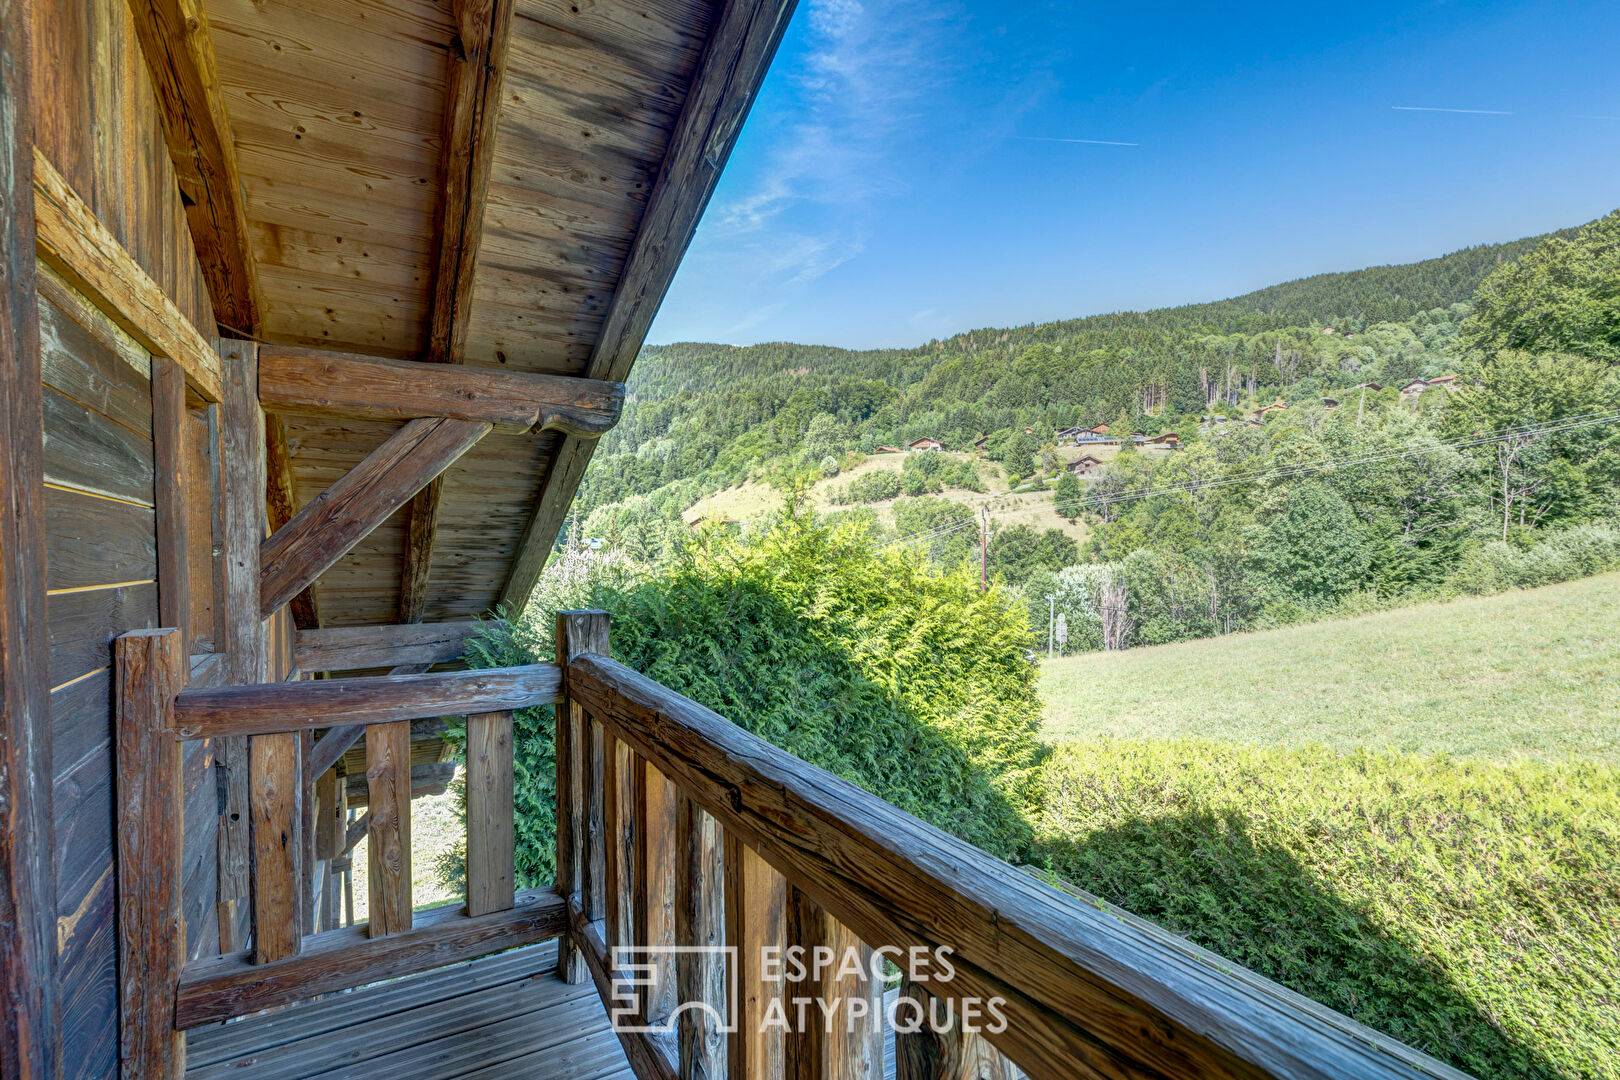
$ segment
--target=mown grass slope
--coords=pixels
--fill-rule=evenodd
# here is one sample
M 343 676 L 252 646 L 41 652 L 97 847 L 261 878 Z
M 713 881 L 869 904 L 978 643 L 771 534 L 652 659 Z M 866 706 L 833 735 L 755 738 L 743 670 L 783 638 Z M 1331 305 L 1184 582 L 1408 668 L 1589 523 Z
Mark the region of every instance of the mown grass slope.
M 1045 769 L 1042 831 L 1049 870 L 1097 895 L 1481 1077 L 1620 1078 L 1620 706 L 1616 693 L 1620 575 L 1540 589 L 1265 633 L 1055 661 L 1042 677 L 1055 750 Z
M 1205 736 L 1268 745 L 1320 744 L 1337 749 L 1379 748 L 1495 758 L 1585 759 L 1620 764 L 1620 573 L 1535 589 L 1412 607 L 1355 618 L 1113 653 L 1091 653 L 1044 663 L 1041 684 L 1052 738 Z

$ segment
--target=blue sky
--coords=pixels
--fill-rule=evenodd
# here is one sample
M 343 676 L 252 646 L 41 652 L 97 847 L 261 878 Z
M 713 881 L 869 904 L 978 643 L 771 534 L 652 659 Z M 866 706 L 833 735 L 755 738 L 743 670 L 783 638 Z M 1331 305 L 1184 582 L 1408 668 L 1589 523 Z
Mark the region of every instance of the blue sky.
M 914 345 L 959 331 L 1220 298 L 1311 273 L 1416 259 L 1583 222 L 1620 207 L 1620 4 L 1609 2 L 1158 3 L 1092 4 L 972 0 L 804 0 L 648 341 L 793 341 L 861 347 Z

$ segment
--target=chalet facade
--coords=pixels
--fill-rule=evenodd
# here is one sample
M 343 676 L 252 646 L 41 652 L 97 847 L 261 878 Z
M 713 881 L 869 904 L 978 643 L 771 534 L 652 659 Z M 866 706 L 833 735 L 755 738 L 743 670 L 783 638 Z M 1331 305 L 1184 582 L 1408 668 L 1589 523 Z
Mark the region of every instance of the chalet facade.
M 0 6 L 0 613 L 0 1069 L 6 1080 L 173 1080 L 209 1076 L 748 1080 L 884 1076 L 886 1058 L 913 1080 L 962 1076 L 964 1062 L 996 1075 L 1450 1077 L 1442 1065 L 1155 928 L 1052 888 L 794 757 L 612 658 L 612 626 L 603 611 L 541 612 L 556 629 L 555 662 L 467 671 L 467 645 L 529 602 L 599 437 L 618 421 L 628 374 L 788 25 L 793 0 L 645 4 L 535 0 L 220 2 L 46 0 Z M 903 987 L 911 1001 L 1004 1002 L 1006 1025 L 985 1032 L 885 1030 L 881 970 L 789 984 L 768 965 L 782 945 L 882 957 L 952 949 L 960 979 Z M 555 712 L 555 886 L 517 888 L 513 712 L 541 707 Z M 412 802 L 458 769 L 466 788 L 465 897 L 422 911 L 412 897 Z M 847 1034 L 773 1027 L 768 1017 L 794 998 L 869 1006 Z M 630 985 L 615 949 L 650 945 L 650 982 Z M 465 726 L 464 761 L 442 760 L 446 716 Z M 361 849 L 369 874 L 365 911 L 344 895 Z
M 908 443 L 906 449 L 911 452 L 942 451 L 946 449 L 946 444 L 941 440 L 930 437 L 922 437 Z
M 1080 476 L 1089 476 L 1103 465 L 1102 460 L 1088 453 L 1066 464 L 1065 469 L 1068 473 Z

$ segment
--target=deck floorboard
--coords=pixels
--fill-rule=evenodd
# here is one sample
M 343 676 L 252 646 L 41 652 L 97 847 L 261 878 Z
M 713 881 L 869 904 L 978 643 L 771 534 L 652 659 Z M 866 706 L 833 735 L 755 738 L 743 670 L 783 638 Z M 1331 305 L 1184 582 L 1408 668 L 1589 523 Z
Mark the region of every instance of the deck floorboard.
M 233 1022 L 195 1029 L 187 1035 L 187 1080 L 223 1080 L 248 1076 L 256 1080 L 333 1080 L 386 1077 L 390 1080 L 491 1080 L 495 1078 L 543 1077 L 547 1080 L 628 1080 L 632 1073 L 592 984 L 569 986 L 555 977 L 555 943 L 548 943 L 291 1006 Z

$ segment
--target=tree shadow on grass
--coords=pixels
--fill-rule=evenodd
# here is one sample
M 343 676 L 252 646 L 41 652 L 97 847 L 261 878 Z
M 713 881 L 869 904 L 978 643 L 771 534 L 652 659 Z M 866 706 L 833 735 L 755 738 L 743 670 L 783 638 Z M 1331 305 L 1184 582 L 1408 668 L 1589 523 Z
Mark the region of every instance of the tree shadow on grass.
M 1482 1078 L 1567 1078 L 1570 1074 L 1536 1050 L 1510 1039 L 1432 962 L 1395 939 L 1358 908 L 1345 902 L 1286 849 L 1255 842 L 1241 816 L 1196 811 L 1178 815 L 1136 819 L 1068 841 L 1049 841 L 1045 846 L 1049 866 L 1061 879 L 1364 1024 Z

